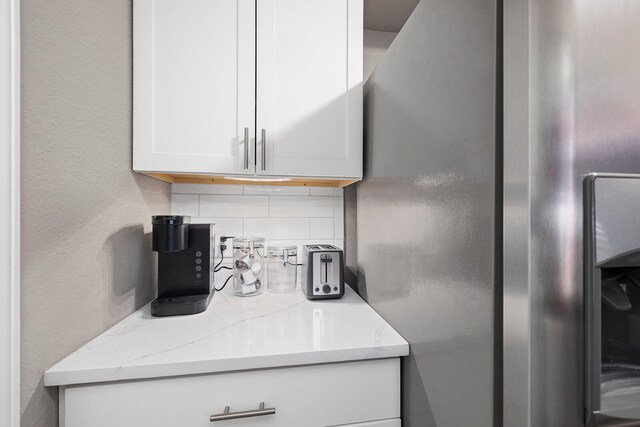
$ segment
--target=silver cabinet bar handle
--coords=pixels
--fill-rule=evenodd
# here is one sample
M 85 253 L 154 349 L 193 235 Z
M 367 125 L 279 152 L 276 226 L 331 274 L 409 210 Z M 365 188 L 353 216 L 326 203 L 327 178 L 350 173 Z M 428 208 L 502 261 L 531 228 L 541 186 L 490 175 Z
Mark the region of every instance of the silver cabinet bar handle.
M 269 415 L 274 415 L 276 412 L 276 408 L 265 408 L 264 402 L 260 402 L 259 409 L 255 410 L 237 412 L 231 413 L 230 410 L 230 406 L 226 406 L 223 413 L 210 416 L 210 422 L 214 422 L 221 421 L 237 419 L 255 417 Z
M 266 129 L 262 129 L 262 171 L 266 171 L 266 154 L 267 146 L 266 133 Z
M 244 131 L 244 169 L 248 169 L 249 167 L 249 128 L 245 126 Z

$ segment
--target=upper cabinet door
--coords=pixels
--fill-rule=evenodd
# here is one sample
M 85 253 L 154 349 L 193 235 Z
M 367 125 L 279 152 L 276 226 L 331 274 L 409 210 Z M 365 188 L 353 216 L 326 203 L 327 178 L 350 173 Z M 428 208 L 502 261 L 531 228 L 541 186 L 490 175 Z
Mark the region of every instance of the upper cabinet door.
M 257 142 L 256 173 L 270 175 L 362 178 L 362 102 L 363 0 L 257 0 Z
M 134 0 L 134 170 L 159 172 L 255 174 L 255 0 Z

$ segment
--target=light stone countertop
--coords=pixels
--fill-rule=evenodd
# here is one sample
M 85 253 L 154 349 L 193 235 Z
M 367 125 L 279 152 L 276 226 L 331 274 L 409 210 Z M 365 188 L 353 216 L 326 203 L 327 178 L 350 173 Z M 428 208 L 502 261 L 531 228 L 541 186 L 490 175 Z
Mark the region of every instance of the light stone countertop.
M 409 352 L 408 343 L 347 285 L 343 299 L 318 301 L 307 300 L 300 288 L 291 294 L 273 294 L 268 292 L 256 297 L 237 297 L 232 294 L 232 286 L 227 286 L 224 290 L 215 294 L 207 310 L 195 315 L 158 318 L 150 316 L 150 304 L 146 305 L 46 371 L 44 381 L 46 386 L 55 386 L 209 373 L 406 356 Z

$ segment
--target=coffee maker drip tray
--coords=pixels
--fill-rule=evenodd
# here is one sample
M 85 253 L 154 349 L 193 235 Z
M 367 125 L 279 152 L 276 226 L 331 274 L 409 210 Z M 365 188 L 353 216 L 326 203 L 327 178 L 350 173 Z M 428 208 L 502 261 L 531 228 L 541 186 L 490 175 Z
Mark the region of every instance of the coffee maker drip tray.
M 213 295 L 213 292 L 208 294 L 187 295 L 183 296 L 159 297 L 151 303 L 151 314 L 156 317 L 196 314 L 205 311 Z

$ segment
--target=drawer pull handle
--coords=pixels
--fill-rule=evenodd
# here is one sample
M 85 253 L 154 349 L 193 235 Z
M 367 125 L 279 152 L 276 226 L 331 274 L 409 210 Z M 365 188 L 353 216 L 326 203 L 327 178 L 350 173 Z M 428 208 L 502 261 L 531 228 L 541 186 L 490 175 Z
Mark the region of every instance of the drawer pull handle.
M 259 409 L 255 410 L 237 412 L 231 413 L 230 410 L 230 406 L 226 406 L 223 413 L 210 416 L 210 422 L 222 421 L 229 420 L 262 416 L 268 415 L 272 415 L 276 413 L 276 408 L 265 408 L 264 402 L 260 402 Z

